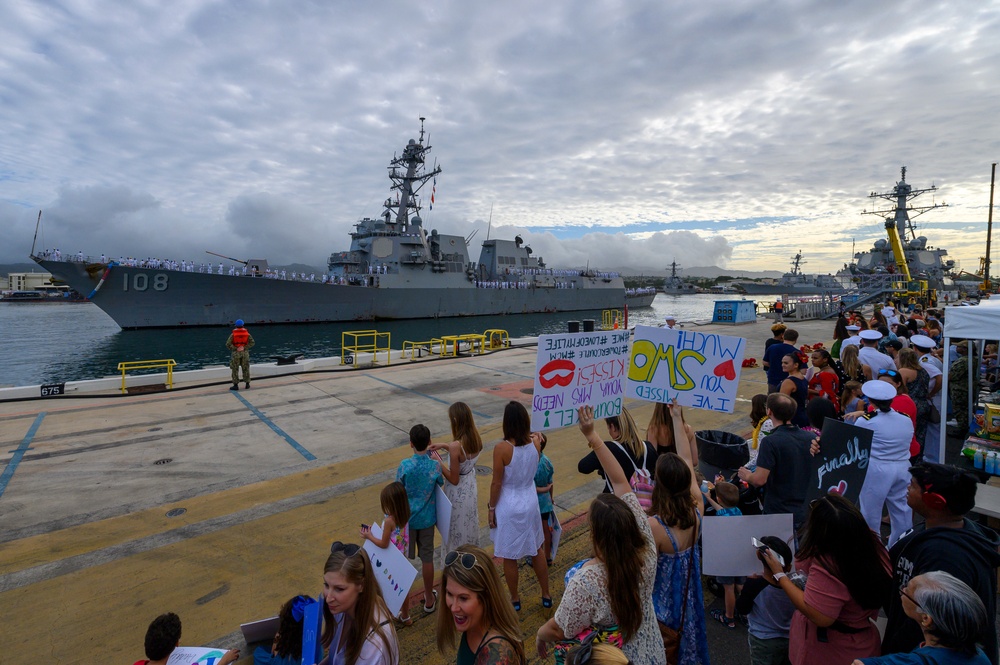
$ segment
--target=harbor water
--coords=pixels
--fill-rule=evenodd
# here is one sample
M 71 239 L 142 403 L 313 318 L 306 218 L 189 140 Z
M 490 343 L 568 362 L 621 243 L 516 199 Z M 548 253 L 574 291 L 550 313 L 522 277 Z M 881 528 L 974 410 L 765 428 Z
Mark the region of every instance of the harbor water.
M 206 328 L 123 331 L 97 307 L 89 303 L 61 303 L 53 304 L 0 304 L 0 386 L 30 385 L 92 379 L 116 375 L 118 362 L 174 358 L 180 371 L 210 366 L 228 365 L 229 353 L 224 346 L 229 329 Z M 392 348 L 400 348 L 405 340 L 421 341 L 444 335 L 480 333 L 489 328 L 501 328 L 514 337 L 566 332 L 569 320 L 594 319 L 600 327 L 602 311 L 421 320 L 254 326 L 252 320 L 246 323 L 256 342 L 251 362 L 265 362 L 271 356 L 300 353 L 312 358 L 339 355 L 344 331 L 373 330 L 390 333 Z M 652 306 L 629 312 L 629 325 L 659 325 L 666 315 L 674 315 L 681 323 L 710 320 L 716 300 L 735 300 L 740 296 L 705 294 L 678 296 L 657 294 Z M 757 298 L 760 303 L 770 303 L 774 296 Z

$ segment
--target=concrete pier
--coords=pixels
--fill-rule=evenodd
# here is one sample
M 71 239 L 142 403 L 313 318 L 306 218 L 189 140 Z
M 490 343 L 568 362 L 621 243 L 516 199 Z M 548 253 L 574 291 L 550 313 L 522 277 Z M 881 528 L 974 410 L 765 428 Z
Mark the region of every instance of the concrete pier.
M 507 400 L 530 401 L 536 348 L 525 344 L 490 353 L 361 368 L 347 367 L 290 375 L 256 376 L 249 390 L 229 391 L 228 377 L 175 375 L 174 391 L 121 397 L 113 386 L 100 391 L 49 400 L 0 402 L 0 624 L 5 635 L 4 663 L 93 663 L 105 655 L 121 663 L 141 659 L 143 635 L 150 620 L 164 611 L 178 612 L 184 624 L 183 645 L 242 646 L 242 663 L 253 662 L 239 632 L 239 623 L 272 616 L 286 599 L 298 593 L 319 594 L 323 567 L 332 540 L 358 542 L 358 525 L 382 520 L 377 495 L 409 452 L 407 432 L 418 421 L 430 427 L 434 441 L 451 440 L 446 407 L 457 400 L 470 404 L 484 441 L 479 484 L 480 519 L 485 524 L 493 446 L 501 439 L 500 422 Z M 552 432 L 546 452 L 554 462 L 556 502 L 562 522 L 579 526 L 591 498 L 601 490 L 602 480 L 576 472 L 577 461 L 589 450 L 576 428 Z M 749 397 L 766 389 L 764 373 L 760 368 L 742 370 L 737 411 L 730 415 L 686 409 L 687 420 L 694 428 L 748 432 Z M 438 655 L 432 643 L 436 615 L 426 618 L 415 608 L 415 626 L 399 631 L 405 663 L 454 661 Z M 552 576 L 554 597 L 558 604 L 565 568 L 589 553 L 589 537 L 582 527 L 569 529 Z M 552 610 L 541 610 L 532 572 L 521 574 L 523 631 L 532 656 L 534 631 Z M 748 355 L 759 359 L 770 330 L 764 325 L 703 326 L 698 329 L 749 338 Z M 801 343 L 830 342 L 831 322 L 796 323 Z M 626 401 L 643 431 L 652 411 L 651 403 Z

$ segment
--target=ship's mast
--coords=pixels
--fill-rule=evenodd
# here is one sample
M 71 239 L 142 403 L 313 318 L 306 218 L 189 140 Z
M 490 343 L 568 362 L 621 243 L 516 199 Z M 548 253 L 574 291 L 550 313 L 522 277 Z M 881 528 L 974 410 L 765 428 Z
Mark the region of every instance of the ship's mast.
M 398 230 L 403 231 L 410 225 L 411 215 L 416 216 L 421 207 L 417 199 L 417 194 L 426 182 L 441 172 L 441 167 L 436 165 L 430 172 L 425 170 L 426 155 L 431 151 L 431 145 L 423 146 L 425 134 L 424 124 L 425 118 L 420 116 L 421 125 L 419 142 L 411 139 L 401 155 L 393 158 L 389 166 L 389 176 L 393 184 L 391 189 L 397 191 L 397 200 L 387 199 L 384 205 L 385 210 L 383 214 L 387 221 L 394 215 Z
M 936 203 L 926 206 L 914 206 L 908 205 L 911 201 L 923 193 L 936 191 L 936 186 L 922 189 L 914 189 L 905 181 L 906 169 L 905 165 L 901 169 L 901 179 L 890 192 L 871 192 L 869 198 L 873 199 L 880 198 L 895 203 L 893 208 L 869 211 L 865 210 L 862 214 L 877 215 L 886 219 L 886 229 L 891 225 L 895 226 L 897 234 L 901 240 L 914 239 L 916 234 L 911 218 L 910 212 L 914 218 L 928 211 L 942 207 L 948 207 L 945 203 Z
M 800 265 L 805 262 L 802 259 L 801 249 L 792 259 L 792 267 L 791 272 L 793 275 L 797 275 L 801 274 Z

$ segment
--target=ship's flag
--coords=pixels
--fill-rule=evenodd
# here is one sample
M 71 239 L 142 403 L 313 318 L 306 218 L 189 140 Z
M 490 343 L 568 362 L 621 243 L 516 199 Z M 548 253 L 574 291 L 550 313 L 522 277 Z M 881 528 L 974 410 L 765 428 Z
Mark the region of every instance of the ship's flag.
M 436 185 L 436 177 L 434 177 L 432 185 L 432 192 L 431 196 L 429 209 L 433 211 L 433 205 L 435 201 Z

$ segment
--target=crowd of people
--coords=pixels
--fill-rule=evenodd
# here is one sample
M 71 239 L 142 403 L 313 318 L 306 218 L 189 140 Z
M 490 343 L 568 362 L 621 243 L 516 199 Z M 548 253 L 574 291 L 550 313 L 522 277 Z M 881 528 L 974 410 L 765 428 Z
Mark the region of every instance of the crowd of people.
M 733 630 L 746 623 L 750 663 L 808 665 L 960 663 L 997 665 L 996 596 L 1000 536 L 966 517 L 974 505 L 978 480 L 967 471 L 934 462 L 931 410 L 942 371 L 928 318 L 908 329 L 918 312 L 884 345 L 884 334 L 847 313 L 837 323 L 837 353 L 818 346 L 800 346 L 797 332 L 777 323 L 763 355 L 769 393 L 753 397 L 751 415 L 756 464 L 740 468 L 732 479 L 701 477 L 695 435 L 677 404 L 656 404 L 644 434 L 627 408 L 604 420 L 608 441 L 597 434 L 593 408 L 581 407 L 577 414 L 581 436 L 580 474 L 599 473 L 605 485 L 587 511 L 593 556 L 570 567 L 561 599 L 550 594 L 555 468 L 545 453 L 547 435 L 531 431 L 529 411 L 517 400 L 505 405 L 501 440 L 494 447 L 487 516 L 492 555 L 483 549 L 476 470 L 484 446 L 469 406 L 461 402 L 450 406 L 451 441 L 432 443 L 429 428 L 417 424 L 408 432 L 411 452 L 379 497 L 384 517 L 380 536 L 363 526 L 357 539 L 397 549 L 419 564 L 424 587 L 416 607 L 426 615 L 437 611 L 436 642 L 443 657 L 459 664 L 525 663 L 531 653 L 560 663 L 709 664 L 707 622 L 716 621 Z M 407 603 L 392 617 L 366 553 L 359 544 L 334 542 L 322 572 L 324 665 L 403 663 L 397 632 L 413 623 Z M 761 571 L 751 578 L 718 578 L 725 606 L 706 614 L 703 592 L 701 535 L 704 515 L 736 516 L 751 506 L 763 514 L 792 514 L 794 542 L 763 534 L 756 553 Z M 806 502 L 812 456 L 823 450 L 822 429 L 826 418 L 842 419 L 873 431 L 869 467 L 857 504 L 835 493 Z M 311 599 L 295 595 L 279 611 L 280 628 L 270 648 L 259 648 L 254 662 L 278 665 L 301 662 L 302 606 Z M 522 634 L 517 615 L 528 601 L 554 609 L 531 641 Z M 440 486 L 453 504 L 447 537 L 435 562 L 436 490 Z M 519 563 L 528 558 L 541 596 L 529 601 L 519 593 Z M 883 609 L 889 623 L 882 637 L 873 622 Z M 889 514 L 888 538 L 883 538 L 883 512 Z M 151 663 L 163 654 L 146 651 Z

